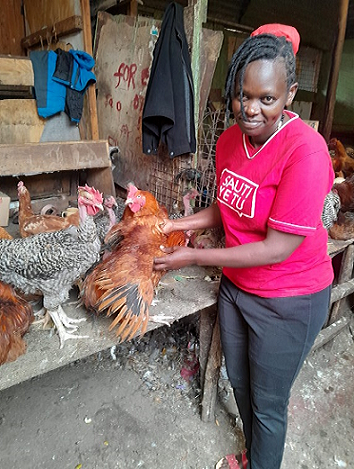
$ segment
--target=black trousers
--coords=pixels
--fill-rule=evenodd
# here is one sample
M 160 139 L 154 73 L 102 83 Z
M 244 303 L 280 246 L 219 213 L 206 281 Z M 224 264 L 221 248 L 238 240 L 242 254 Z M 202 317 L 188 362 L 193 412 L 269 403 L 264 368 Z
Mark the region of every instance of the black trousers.
M 303 363 L 326 319 L 329 305 L 331 286 L 318 293 L 300 296 L 277 298 L 264 298 L 249 294 L 237 288 L 230 280 L 223 276 L 220 287 L 218 304 L 222 346 L 225 357 L 227 371 L 242 421 L 249 461 L 248 469 L 279 469 L 282 461 L 287 427 L 287 412 L 291 387 Z

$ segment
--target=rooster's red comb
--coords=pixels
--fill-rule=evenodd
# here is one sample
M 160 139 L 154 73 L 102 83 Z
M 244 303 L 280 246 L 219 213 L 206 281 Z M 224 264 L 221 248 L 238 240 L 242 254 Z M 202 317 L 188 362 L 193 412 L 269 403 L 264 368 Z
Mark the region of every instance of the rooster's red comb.
M 86 186 L 78 186 L 78 192 L 84 191 L 91 195 L 96 201 L 97 202 L 102 204 L 103 202 L 103 196 L 101 192 L 97 190 L 93 187 L 91 187 L 86 184 L 84 185 Z

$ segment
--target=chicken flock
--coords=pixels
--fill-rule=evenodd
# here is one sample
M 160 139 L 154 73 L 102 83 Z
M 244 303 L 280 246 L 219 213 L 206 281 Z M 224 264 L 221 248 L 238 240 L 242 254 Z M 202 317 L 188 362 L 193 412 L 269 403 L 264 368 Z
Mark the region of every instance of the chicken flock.
M 45 213 L 37 214 L 33 212 L 30 194 L 21 180 L 18 185 L 19 210 L 18 219 L 20 238 L 13 239 L 4 228 L 0 228 L 0 365 L 13 360 L 25 352 L 26 346 L 23 337 L 35 319 L 30 299 L 40 298 L 43 303 L 42 311 L 52 320 L 59 337 L 60 349 L 68 339 L 86 338 L 78 333 L 78 322 L 86 320 L 69 318 L 65 312 L 63 305 L 68 298 L 70 290 L 76 285 L 79 289 L 80 300 L 89 313 L 102 314 L 112 318 L 110 329 L 114 331 L 119 341 L 129 340 L 138 333 L 145 334 L 149 320 L 160 320 L 149 316 L 149 307 L 153 300 L 155 290 L 164 272 L 153 271 L 153 258 L 163 254 L 159 246 L 187 245 L 189 238 L 185 232 L 173 232 L 168 237 L 159 230 L 159 225 L 168 215 L 166 208 L 160 205 L 151 193 L 139 190 L 132 183 L 128 187 L 127 197 L 124 204 L 118 204 L 113 196 L 103 197 L 99 191 L 87 185 L 78 187 L 78 210 L 74 210 L 66 217 Z M 178 216 L 192 213 L 190 201 L 196 198 L 198 194 L 193 188 L 184 195 L 184 212 Z
M 159 204 L 150 192 L 140 190 L 132 184 L 128 185 L 127 199 L 118 205 L 114 196 L 103 197 L 99 191 L 87 185 L 78 187 L 78 209 L 68 210 L 66 217 L 44 213 L 38 214 L 34 213 L 29 192 L 21 180 L 18 185 L 19 211 L 18 218 L 20 238 L 13 239 L 4 228 L 0 228 L 0 364 L 15 360 L 27 350 L 23 337 L 35 318 L 30 300 L 34 297 L 43 299 L 43 310 L 52 321 L 58 333 L 60 348 L 64 346 L 66 340 L 85 337 L 78 334 L 78 322 L 86 320 L 69 318 L 62 307 L 74 285 L 79 287 L 80 302 L 84 305 L 89 314 L 103 315 L 112 319 L 108 330 L 116 334 L 119 341 L 129 340 L 138 334 L 143 335 L 146 331 L 149 320 L 160 320 L 148 314 L 156 288 L 164 272 L 153 271 L 153 258 L 163 254 L 159 246 L 189 245 L 196 248 L 222 247 L 225 243 L 223 230 L 201 230 L 193 232 L 174 232 L 167 236 L 158 229 L 163 219 L 169 216 L 165 207 Z M 332 239 L 354 239 L 354 159 L 350 149 L 345 149 L 339 140 L 333 139 L 328 143 L 336 178 L 334 184 L 324 203 L 322 221 Z M 171 218 L 193 214 L 192 202 L 200 195 L 193 187 L 184 194 L 182 212 L 175 203 Z
M 330 238 L 338 240 L 345 240 L 354 239 L 354 151 L 350 148 L 345 148 L 343 144 L 336 138 L 332 138 L 329 142 L 328 146 L 332 161 L 333 168 L 336 176 L 333 186 L 329 194 L 325 198 L 322 215 L 322 221 L 324 226 L 327 230 Z

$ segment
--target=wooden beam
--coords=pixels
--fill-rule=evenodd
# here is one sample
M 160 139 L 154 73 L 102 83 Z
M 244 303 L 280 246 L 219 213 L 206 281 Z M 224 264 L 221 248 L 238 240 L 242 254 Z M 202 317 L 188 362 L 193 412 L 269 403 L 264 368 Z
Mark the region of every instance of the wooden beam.
M 109 149 L 107 141 L 77 141 L 73 142 L 51 142 L 35 143 L 12 145 L 0 145 L 0 176 L 8 176 L 33 175 L 45 173 L 50 173 L 58 171 L 91 169 L 94 168 L 111 168 L 111 161 L 109 155 Z
M 342 317 L 341 319 L 327 327 L 321 330 L 316 339 L 314 344 L 311 349 L 310 353 L 318 349 L 323 346 L 335 337 L 350 323 L 350 319 L 346 317 Z
M 0 89 L 2 86 L 6 87 L 29 87 L 34 86 L 34 77 L 32 65 L 30 58 L 15 57 L 11 57 L 0 56 Z
M 203 422 L 211 422 L 215 417 L 215 405 L 217 396 L 218 384 L 222 359 L 222 354 L 219 322 L 217 318 L 214 326 L 212 339 L 203 385 L 203 390 L 202 407 L 201 418 Z
M 92 42 L 91 23 L 90 8 L 90 4 L 89 0 L 81 0 L 81 10 L 83 22 L 84 49 L 83 50 L 92 56 Z M 97 111 L 95 84 L 93 84 L 88 87 L 87 91 L 89 106 L 89 114 L 91 133 L 91 140 L 98 140 L 99 138 Z
M 21 45 L 24 49 L 28 49 L 36 45 L 41 44 L 45 44 L 53 42 L 57 42 L 56 39 L 60 37 L 68 35 L 83 29 L 83 22 L 81 16 L 73 16 L 66 19 L 53 24 L 53 25 L 45 27 L 39 31 L 36 32 L 26 37 L 21 41 Z
M 338 30 L 332 56 L 332 64 L 330 72 L 327 90 L 325 106 L 322 122 L 320 128 L 320 132 L 328 143 L 331 135 L 336 97 L 336 93 L 340 66 L 345 35 L 347 20 L 349 0 L 340 0 L 338 24 Z
M 194 106 L 194 116 L 196 133 L 199 126 L 199 116 L 200 94 L 201 81 L 200 70 L 201 67 L 200 58 L 202 35 L 202 26 L 207 20 L 207 14 L 208 0 L 188 0 L 188 9 L 192 9 L 192 20 L 193 24 L 191 42 L 191 63 L 194 85 L 194 95 L 195 99 Z M 194 167 L 198 166 L 197 165 L 198 158 L 197 153 L 194 156 Z
M 138 1 L 136 0 L 130 0 L 127 13 L 129 17 L 130 16 L 137 17 L 138 15 Z
M 11 144 L 34 143 L 39 142 L 45 125 L 45 120 L 38 115 L 37 110 L 36 101 L 33 99 L 0 99 L 0 141 L 4 144 Z
M 347 297 L 350 293 L 354 291 L 354 286 L 350 283 L 353 282 L 352 275 L 353 271 L 354 255 L 354 245 L 350 244 L 346 249 L 343 254 L 340 270 L 338 278 L 338 285 L 334 287 L 335 293 L 340 292 L 340 299 L 336 301 L 333 305 L 330 316 L 329 320 L 329 324 L 336 322 L 344 312 L 344 302 L 343 298 Z M 332 290 L 331 299 L 332 304 L 332 298 L 334 294 Z

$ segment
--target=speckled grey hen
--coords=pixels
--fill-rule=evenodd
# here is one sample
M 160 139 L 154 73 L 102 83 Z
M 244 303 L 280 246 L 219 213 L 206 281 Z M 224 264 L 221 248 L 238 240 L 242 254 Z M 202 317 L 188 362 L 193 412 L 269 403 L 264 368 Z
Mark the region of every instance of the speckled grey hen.
M 80 215 L 80 222 L 79 227 L 72 226 L 64 230 L 48 233 L 41 233 L 27 238 L 10 240 L 0 238 L 0 280 L 11 285 L 27 294 L 39 292 L 43 294 L 43 305 L 50 315 L 58 331 L 61 349 L 67 339 L 81 337 L 73 333 L 77 330 L 76 322 L 80 321 L 68 317 L 62 308 L 61 304 L 68 299 L 70 289 L 79 278 L 99 259 L 100 243 L 93 217 L 102 208 L 102 194 L 93 188 L 87 186 L 78 188 L 78 203 Z

